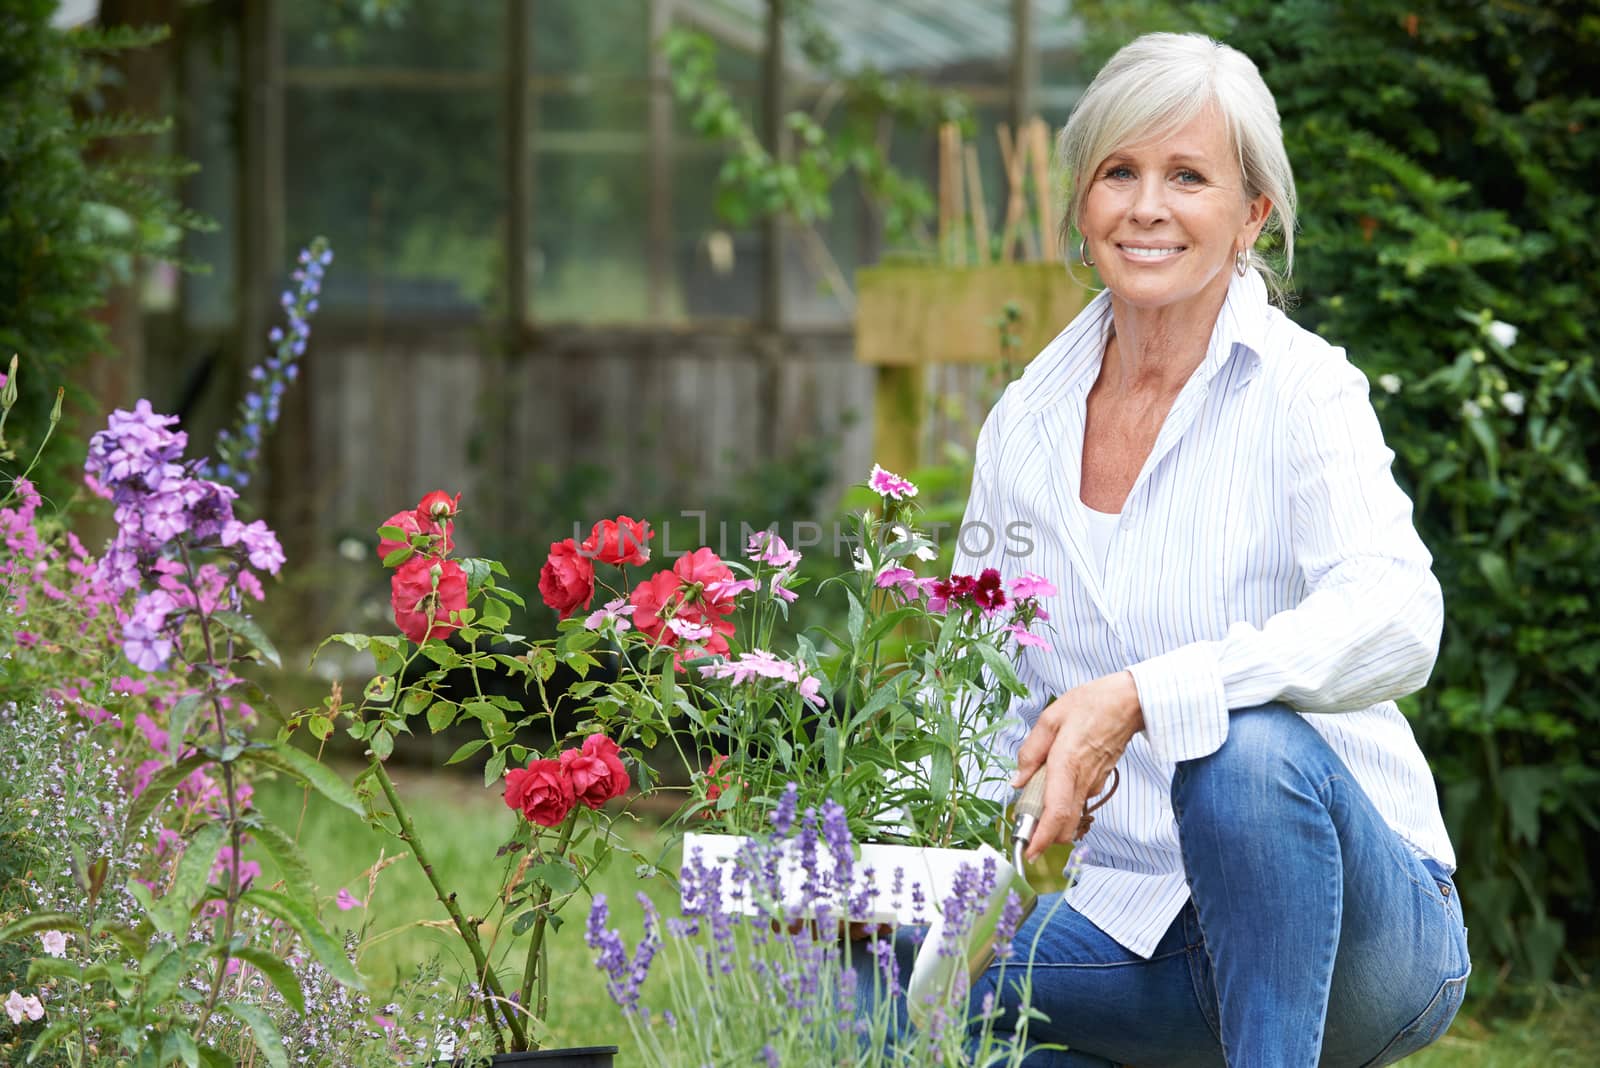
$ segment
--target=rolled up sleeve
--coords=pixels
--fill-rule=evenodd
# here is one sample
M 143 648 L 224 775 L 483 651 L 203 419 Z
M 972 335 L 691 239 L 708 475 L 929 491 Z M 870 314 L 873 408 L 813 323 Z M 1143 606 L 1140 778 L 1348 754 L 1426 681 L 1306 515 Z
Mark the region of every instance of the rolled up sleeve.
M 1269 617 L 1260 627 L 1234 622 L 1221 640 L 1192 643 L 1142 661 L 1131 668 L 1142 704 L 1147 738 L 1160 756 L 1175 763 L 1215 752 L 1226 739 L 1229 710 L 1279 701 L 1308 714 L 1358 710 L 1411 693 L 1425 684 L 1437 657 L 1443 615 L 1442 594 L 1431 570 L 1432 558 L 1414 529 L 1411 502 L 1391 475 L 1392 453 L 1384 443 L 1362 372 L 1341 358 L 1317 369 L 1290 408 L 1287 469 L 1291 480 L 1294 555 L 1309 591 L 1297 606 Z

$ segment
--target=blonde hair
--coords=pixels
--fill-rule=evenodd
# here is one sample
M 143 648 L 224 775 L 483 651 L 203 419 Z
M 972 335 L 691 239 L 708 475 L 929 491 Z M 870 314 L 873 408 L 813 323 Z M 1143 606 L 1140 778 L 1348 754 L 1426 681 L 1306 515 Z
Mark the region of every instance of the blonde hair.
M 1062 226 L 1062 248 L 1070 245 L 1070 230 L 1077 226 L 1083 203 L 1098 164 L 1120 147 L 1164 136 L 1187 124 L 1211 105 L 1221 116 L 1238 155 L 1247 200 L 1265 194 L 1272 207 L 1265 229 L 1282 234 L 1283 268 L 1281 276 L 1256 253 L 1249 258 L 1279 297 L 1292 270 L 1296 201 L 1294 179 L 1282 140 L 1281 125 L 1275 101 L 1254 63 L 1239 50 L 1200 34 L 1151 33 L 1141 36 L 1118 51 L 1098 73 L 1073 110 L 1057 141 L 1058 160 L 1070 179 Z

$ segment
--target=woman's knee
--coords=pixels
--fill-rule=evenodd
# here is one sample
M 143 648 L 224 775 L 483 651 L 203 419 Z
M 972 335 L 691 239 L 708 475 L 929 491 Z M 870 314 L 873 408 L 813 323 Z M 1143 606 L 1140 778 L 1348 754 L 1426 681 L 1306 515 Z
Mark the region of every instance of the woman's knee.
M 1279 703 L 1232 711 L 1227 738 L 1217 750 L 1205 756 L 1177 764 L 1172 782 L 1172 802 L 1180 822 L 1209 815 L 1236 821 L 1248 811 L 1273 804 L 1278 798 L 1301 798 L 1316 791 L 1337 758 L 1319 733 L 1296 711 Z

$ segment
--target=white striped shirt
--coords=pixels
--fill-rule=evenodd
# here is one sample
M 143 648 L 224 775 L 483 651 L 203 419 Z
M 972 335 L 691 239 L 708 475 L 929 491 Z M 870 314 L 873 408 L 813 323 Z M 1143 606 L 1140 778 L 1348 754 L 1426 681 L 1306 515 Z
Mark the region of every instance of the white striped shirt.
M 1080 486 L 1088 391 L 1097 378 L 1112 321 L 1109 293 L 1101 293 L 1011 384 L 985 421 L 977 446 L 973 486 L 953 569 L 964 574 L 995 566 L 1008 578 L 1037 571 L 1060 588 L 1049 602 L 1052 650 L 1023 649 L 1016 666 L 1031 695 L 1014 702 L 996 745 L 1012 756 L 1052 694 L 1130 668 L 1146 720 L 1120 759 L 1121 787 L 1086 836 L 1088 861 L 1067 900 L 1118 943 L 1147 958 L 1189 896 L 1169 794 L 1175 763 L 1214 752 L 1227 737 L 1230 710 L 1279 701 L 1307 714 L 1307 720 L 1342 758 L 1388 824 L 1421 854 L 1455 867 L 1430 770 L 1394 700 L 1424 685 L 1437 655 L 1443 603 L 1430 558 L 1411 522 L 1411 503 L 1395 482 L 1363 374 L 1332 346 L 1270 306 L 1262 280 L 1254 271 L 1233 281 L 1202 361 L 1178 396 L 1126 501 L 1103 573 L 1094 557 Z

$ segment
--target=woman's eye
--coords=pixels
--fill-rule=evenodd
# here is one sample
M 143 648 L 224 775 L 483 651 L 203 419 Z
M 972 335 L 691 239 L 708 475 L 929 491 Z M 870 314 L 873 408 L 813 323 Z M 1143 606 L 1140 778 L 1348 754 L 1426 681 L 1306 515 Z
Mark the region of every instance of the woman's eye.
M 1130 178 L 1134 175 L 1130 168 L 1124 165 L 1112 165 L 1105 170 L 1103 177 L 1117 180 Z
M 1204 184 L 1205 180 L 1202 175 L 1192 170 L 1184 169 L 1177 172 L 1177 178 L 1180 184 L 1191 185 L 1197 185 Z

